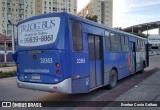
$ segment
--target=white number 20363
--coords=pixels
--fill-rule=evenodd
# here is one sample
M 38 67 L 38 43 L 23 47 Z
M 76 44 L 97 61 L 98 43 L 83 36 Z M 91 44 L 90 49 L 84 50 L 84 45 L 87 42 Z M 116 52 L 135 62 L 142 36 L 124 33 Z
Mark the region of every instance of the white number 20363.
M 51 58 L 40 58 L 40 63 L 53 63 L 53 59 Z

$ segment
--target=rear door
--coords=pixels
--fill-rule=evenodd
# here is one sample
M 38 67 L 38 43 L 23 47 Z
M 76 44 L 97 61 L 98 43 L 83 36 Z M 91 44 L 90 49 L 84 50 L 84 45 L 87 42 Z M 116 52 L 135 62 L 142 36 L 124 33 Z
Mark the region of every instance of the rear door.
M 90 89 L 91 89 L 98 86 L 102 85 L 103 82 L 102 77 L 103 77 L 102 74 L 102 56 L 103 52 L 102 47 L 102 37 L 93 35 L 88 35 L 88 44 L 89 60 L 89 69 L 90 67 L 89 71 L 90 75 L 89 73 L 90 77 Z
M 130 49 L 131 53 L 131 62 L 132 64 L 131 63 L 132 69 L 132 73 L 135 73 L 136 71 L 136 51 L 135 42 L 130 42 L 130 47 L 131 51 Z
M 146 59 L 147 65 L 145 66 L 149 66 L 149 44 L 145 44 L 145 47 L 146 51 L 145 49 L 146 53 Z

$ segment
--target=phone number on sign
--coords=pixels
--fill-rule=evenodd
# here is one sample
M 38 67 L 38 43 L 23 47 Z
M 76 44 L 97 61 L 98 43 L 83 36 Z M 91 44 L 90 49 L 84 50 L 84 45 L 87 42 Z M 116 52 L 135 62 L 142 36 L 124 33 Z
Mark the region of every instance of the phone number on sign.
M 21 43 L 30 43 L 43 42 L 52 41 L 53 39 L 53 35 L 45 35 L 40 37 L 38 36 L 32 37 L 28 37 L 23 40 L 21 40 Z

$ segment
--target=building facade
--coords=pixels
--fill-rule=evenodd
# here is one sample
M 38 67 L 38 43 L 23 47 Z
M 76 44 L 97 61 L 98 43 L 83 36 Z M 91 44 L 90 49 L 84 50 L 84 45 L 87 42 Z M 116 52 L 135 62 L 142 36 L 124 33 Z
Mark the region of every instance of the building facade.
M 0 63 L 1 63 L 5 62 L 5 58 L 6 58 L 6 62 L 13 62 L 12 55 L 12 43 L 10 42 L 12 42 L 10 37 L 4 36 L 4 35 L 0 33 Z M 4 47 L 5 43 L 4 45 L 4 38 L 6 41 L 6 48 L 4 48 L 5 46 Z
M 98 17 L 97 21 L 99 22 L 97 23 L 103 24 L 107 26 L 108 26 L 112 27 L 113 17 L 113 0 L 90 0 L 90 1 L 85 8 L 82 9 L 78 14 L 79 16 L 84 18 L 88 16 L 92 16 L 96 15 Z
M 18 22 L 22 20 L 33 16 L 42 14 L 46 13 L 57 12 L 65 12 L 63 11 L 73 14 L 77 15 L 77 0 L 0 0 L 0 15 L 3 15 L 1 16 L 0 17 L 0 33 L 3 33 L 3 30 L 6 30 L 6 34 L 9 36 L 11 36 L 12 31 L 12 27 L 11 26 L 8 22 L 8 20 L 11 20 L 13 24 L 17 24 Z
M 65 4 L 66 2 L 66 6 L 64 7 L 66 7 L 66 11 L 72 14 L 77 15 L 77 0 L 66 0 Z

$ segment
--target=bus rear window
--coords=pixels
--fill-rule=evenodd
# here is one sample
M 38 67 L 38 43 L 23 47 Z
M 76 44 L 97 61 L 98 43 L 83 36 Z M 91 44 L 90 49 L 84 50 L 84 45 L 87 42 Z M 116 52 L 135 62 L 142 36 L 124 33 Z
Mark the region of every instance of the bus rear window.
M 26 22 L 19 25 L 18 26 L 18 44 L 21 46 L 28 46 L 26 47 L 35 46 L 40 46 L 48 44 L 54 43 L 57 37 L 59 31 L 60 23 L 60 18 L 58 17 L 51 17 L 47 18 L 42 18 Z

